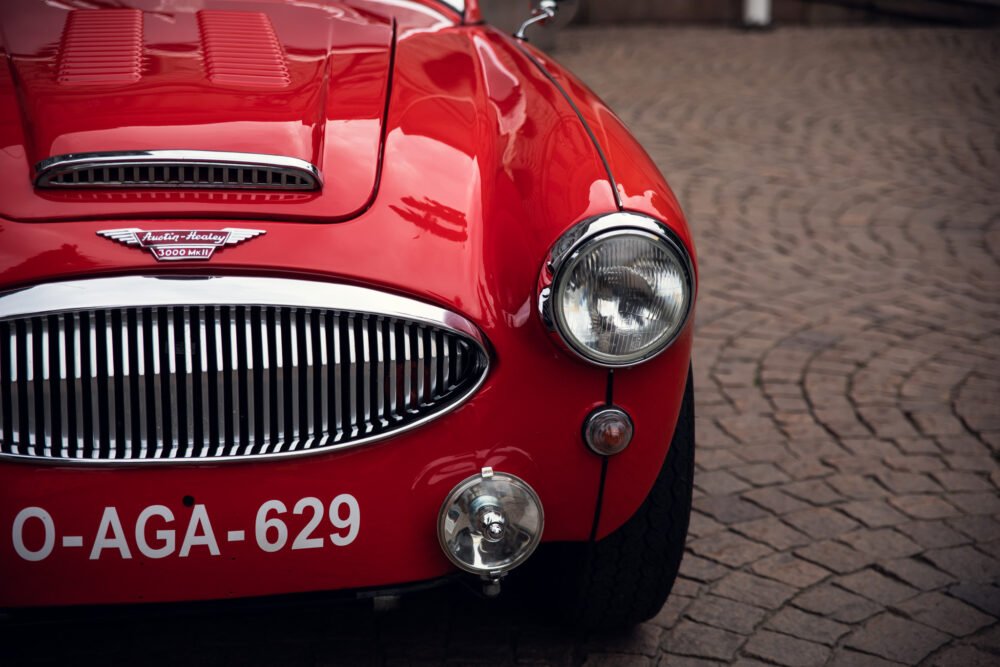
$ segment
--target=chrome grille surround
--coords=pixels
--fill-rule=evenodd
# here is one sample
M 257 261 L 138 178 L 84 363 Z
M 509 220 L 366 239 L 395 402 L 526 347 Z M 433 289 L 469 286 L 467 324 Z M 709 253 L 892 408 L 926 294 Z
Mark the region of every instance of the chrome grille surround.
M 322 189 L 322 180 L 319 170 L 309 162 L 284 156 L 244 153 L 186 150 L 151 150 L 143 151 L 79 153 L 50 157 L 35 165 L 35 186 L 41 188 L 77 189 L 84 188 L 160 188 L 235 189 L 309 191 Z
M 318 454 L 377 441 L 417 427 L 460 406 L 482 385 L 490 367 L 486 343 L 475 325 L 455 313 L 406 298 L 360 287 L 290 279 L 231 277 L 162 278 L 132 276 L 45 284 L 0 295 L 0 458 L 42 463 L 124 465 L 202 463 Z

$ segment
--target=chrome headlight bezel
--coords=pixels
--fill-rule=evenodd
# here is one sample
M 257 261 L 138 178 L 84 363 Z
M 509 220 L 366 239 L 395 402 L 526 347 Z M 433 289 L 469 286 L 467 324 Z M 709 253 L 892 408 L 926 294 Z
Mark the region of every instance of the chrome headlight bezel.
M 553 246 L 543 270 L 539 303 L 541 317 L 548 329 L 556 334 L 562 346 L 576 356 L 589 363 L 608 368 L 624 368 L 644 363 L 668 349 L 685 328 L 694 304 L 696 291 L 696 281 L 692 259 L 684 245 L 666 225 L 652 218 L 634 213 L 618 212 L 585 221 L 568 230 Z M 609 355 L 585 346 L 566 332 L 568 328 L 559 305 L 560 292 L 577 261 L 600 243 L 609 238 L 628 235 L 637 236 L 661 245 L 676 258 L 685 275 L 685 303 L 677 324 L 669 336 L 656 340 L 655 344 L 628 355 Z

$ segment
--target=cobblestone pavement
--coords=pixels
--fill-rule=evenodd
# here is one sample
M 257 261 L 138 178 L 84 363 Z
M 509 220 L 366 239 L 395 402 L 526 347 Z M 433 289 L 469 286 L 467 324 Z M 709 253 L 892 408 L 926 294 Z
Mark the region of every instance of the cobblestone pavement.
M 1000 665 L 1000 466 L 1000 33 L 925 29 L 782 30 L 764 34 L 692 30 L 619 29 L 569 32 L 558 55 L 617 109 L 660 163 L 692 220 L 703 264 L 695 364 L 698 419 L 696 498 L 689 548 L 675 593 L 657 618 L 627 634 L 577 637 L 507 600 L 490 605 L 460 591 L 441 590 L 406 598 L 400 611 L 378 614 L 360 609 L 306 609 L 145 620 L 103 620 L 26 631 L 32 639 L 55 647 L 67 661 L 268 664 L 385 664 L 718 665 Z
M 764 34 L 639 30 L 574 33 L 560 58 L 585 78 L 628 122 L 669 178 L 694 227 L 702 271 L 695 363 L 698 443 L 695 511 L 680 583 L 661 616 L 626 643 L 598 649 L 683 666 L 734 662 L 743 665 L 1000 665 L 1000 493 L 1000 33 L 927 29 L 785 30 Z

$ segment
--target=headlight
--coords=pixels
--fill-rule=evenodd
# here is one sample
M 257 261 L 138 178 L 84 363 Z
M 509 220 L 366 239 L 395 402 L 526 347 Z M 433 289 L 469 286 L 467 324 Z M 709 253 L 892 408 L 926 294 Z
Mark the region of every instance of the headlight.
M 667 347 L 680 332 L 690 311 L 693 292 L 693 275 L 688 255 L 663 226 L 648 217 L 619 212 L 569 231 L 554 247 L 552 260 L 553 280 L 545 306 L 554 327 L 568 347 L 589 361 L 604 366 L 618 367 L 632 365 L 651 358 Z

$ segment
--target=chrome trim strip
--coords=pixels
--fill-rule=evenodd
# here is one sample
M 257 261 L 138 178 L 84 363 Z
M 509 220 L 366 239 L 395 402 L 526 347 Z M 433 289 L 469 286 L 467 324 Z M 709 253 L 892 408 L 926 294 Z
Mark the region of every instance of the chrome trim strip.
M 174 188 L 256 189 L 303 190 L 320 190 L 323 185 L 322 175 L 316 166 L 302 159 L 279 155 L 182 149 L 174 150 L 114 151 L 67 154 L 45 158 L 35 165 L 35 187 L 70 188 L 101 187 Z M 132 169 L 133 179 L 139 167 L 204 167 L 210 170 L 208 182 L 180 182 L 160 183 L 125 180 L 114 184 L 60 183 L 53 180 L 58 174 L 79 172 L 86 169 L 109 169 L 113 168 Z M 283 183 L 242 183 L 243 171 L 238 172 L 238 182 L 229 182 L 224 170 L 221 178 L 216 179 L 216 170 L 222 168 L 255 168 L 270 169 L 303 177 L 308 185 L 300 186 Z
M 0 293 L 0 318 L 35 316 L 89 309 L 213 305 L 279 306 L 323 309 L 396 318 L 453 330 L 473 340 L 485 349 L 485 341 L 477 327 L 464 317 L 441 308 L 405 297 L 358 286 L 291 279 L 225 276 L 125 276 L 50 283 Z
M 45 465 L 85 464 L 89 466 L 137 467 L 152 464 L 198 464 L 227 463 L 317 454 L 365 445 L 405 433 L 456 410 L 481 388 L 491 369 L 489 346 L 476 326 L 466 318 L 433 305 L 363 287 L 282 278 L 126 276 L 51 283 L 0 293 L 0 319 L 30 317 L 47 327 L 45 316 L 70 314 L 73 324 L 72 337 L 60 333 L 59 347 L 73 346 L 72 370 L 77 379 L 75 392 L 76 433 L 61 457 L 39 458 L 34 442 L 22 441 L 18 453 L 0 453 L 0 459 Z M 239 402 L 235 370 L 224 372 L 231 357 L 253 356 L 251 328 L 260 326 L 264 424 L 269 420 L 268 391 L 281 395 L 285 371 L 282 367 L 282 326 L 272 327 L 278 345 L 268 351 L 268 314 L 279 308 L 316 309 L 332 316 L 332 350 L 326 349 L 326 335 L 318 350 L 311 342 L 311 314 L 304 319 L 306 339 L 301 351 L 294 336 L 290 342 L 291 356 L 299 362 L 323 355 L 334 362 L 333 384 L 320 389 L 333 392 L 334 414 L 321 413 L 322 422 L 337 422 L 319 439 L 288 443 L 284 427 L 283 400 L 278 400 L 275 446 L 249 455 L 223 456 L 226 447 L 240 442 L 239 416 L 224 414 L 224 385 L 232 388 L 234 405 Z M 407 364 L 401 398 L 396 392 L 398 354 L 410 362 L 414 347 L 424 347 L 421 333 L 431 327 L 429 334 L 449 332 L 446 348 L 458 354 L 477 346 L 483 363 L 462 393 L 451 396 L 441 408 L 387 431 L 359 433 L 358 413 L 342 416 L 343 402 L 363 408 L 373 419 L 385 410 L 385 422 L 397 422 L 415 411 L 414 399 L 423 399 L 423 371 L 414 379 Z M 117 456 L 115 425 L 100 429 L 102 410 L 98 381 L 108 381 L 106 416 L 114 419 L 114 383 L 126 381 L 115 374 L 111 335 L 112 319 L 109 313 L 101 332 L 109 339 L 99 342 L 96 319 L 87 310 L 121 309 L 124 327 L 129 307 L 136 309 L 136 326 L 119 351 L 124 365 L 148 371 L 142 378 L 129 378 L 123 406 L 130 413 L 131 392 L 139 392 L 139 434 L 132 432 L 132 422 L 123 422 L 126 445 L 144 454 L 155 445 L 148 458 L 110 458 L 95 444 L 90 458 L 84 458 L 84 442 L 109 440 L 111 456 Z M 178 418 L 188 412 L 188 429 L 194 429 L 193 388 L 201 382 L 205 457 L 185 458 L 177 443 Z M 16 379 L 18 351 L 30 361 L 23 365 L 27 401 L 34 401 L 36 364 L 42 370 L 44 360 L 32 358 L 32 345 L 22 336 L 25 350 L 18 350 L 18 337 L 11 335 L 11 368 L 2 370 Z M 192 374 L 209 368 L 209 356 L 215 356 L 219 377 L 215 420 L 220 430 L 216 448 L 211 446 L 208 372 L 196 379 Z M 368 391 L 381 383 L 356 376 L 362 366 L 379 367 L 388 364 L 388 397 L 380 389 L 378 403 L 374 405 Z M 149 443 L 147 428 L 164 424 L 165 418 L 173 429 L 168 443 L 159 431 L 155 443 Z M 30 427 L 26 438 L 33 438 L 34 407 L 28 414 L 28 425 L 17 424 L 17 387 L 13 385 L 15 436 L 22 426 Z M 238 350 L 238 338 L 230 332 L 239 325 L 247 332 L 246 350 Z M 388 354 L 383 361 L 381 322 L 387 323 Z M 97 347 L 109 348 L 104 368 L 97 368 Z M 178 384 L 183 382 L 188 406 L 177 405 Z M 139 345 L 136 364 L 127 361 L 128 347 Z M 242 326 L 235 321 L 237 305 L 246 307 Z M 174 360 L 178 338 L 184 343 L 183 359 Z M 84 429 L 83 413 L 92 418 L 92 435 Z M 295 368 L 295 372 L 308 372 L 307 387 L 312 401 L 311 370 Z M 251 322 L 253 306 L 261 307 L 260 322 Z M 226 443 L 225 426 L 234 427 L 233 441 Z M 317 314 L 321 331 L 327 331 L 326 316 Z M 35 335 L 33 320 L 18 320 Z M 197 329 L 189 319 L 203 309 Z M 224 349 L 224 332 L 232 336 L 230 349 Z M 359 435 L 356 440 L 344 440 L 347 429 Z M 196 345 L 201 353 L 199 362 L 193 358 Z M 445 386 L 451 369 L 444 364 Z M 394 335 L 399 322 L 403 340 Z M 231 311 L 226 327 L 223 309 Z M 173 308 L 182 308 L 181 322 Z M 154 410 L 146 415 L 147 399 Z M 90 347 L 89 363 L 83 350 Z M 357 392 L 366 390 L 359 403 Z

